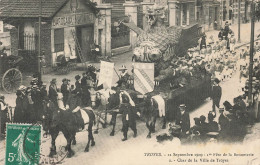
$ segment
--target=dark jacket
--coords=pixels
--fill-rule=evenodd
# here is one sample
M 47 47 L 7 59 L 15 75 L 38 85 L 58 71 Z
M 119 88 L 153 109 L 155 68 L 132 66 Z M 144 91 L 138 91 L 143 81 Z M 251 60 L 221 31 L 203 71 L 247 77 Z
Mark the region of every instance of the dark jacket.
M 118 81 L 117 80 L 118 87 L 122 87 L 120 86 L 125 85 L 126 87 L 127 83 L 127 82 L 130 76 L 127 72 L 125 75 L 124 73 L 123 77 L 122 75 Z
M 208 125 L 208 130 L 207 128 L 208 132 L 218 132 L 219 128 L 218 130 L 218 123 L 215 121 L 211 121 L 213 122 L 209 122 Z
M 81 83 L 78 81 L 76 81 L 75 84 L 75 89 L 76 93 L 81 93 Z
M 83 87 L 87 86 L 87 77 L 83 77 L 81 80 L 81 86 Z
M 58 96 L 57 92 L 57 88 L 58 87 L 51 85 L 49 87 L 49 98 L 52 102 L 56 103 L 57 101 L 57 96 Z
M 128 103 L 125 103 L 121 104 L 121 105 L 119 109 L 121 113 L 122 111 L 122 121 L 124 122 L 128 121 L 131 122 L 135 122 L 136 118 L 136 114 L 137 112 L 136 108 L 135 108 Z
M 66 103 L 68 99 L 69 95 L 69 92 L 67 84 L 62 84 L 61 87 L 61 92 L 63 95 L 63 99 L 64 103 Z
M 188 131 L 189 131 L 190 127 L 190 117 L 188 112 L 184 112 L 183 116 L 179 111 L 179 114 L 177 115 L 176 124 L 181 126 L 181 130 L 184 134 L 185 133 Z
M 212 99 L 215 100 L 220 100 L 222 95 L 222 88 L 219 86 L 213 86 L 212 89 Z
M 229 129 L 229 121 L 227 117 L 226 117 L 222 114 L 220 114 L 219 119 L 218 119 L 221 131 Z

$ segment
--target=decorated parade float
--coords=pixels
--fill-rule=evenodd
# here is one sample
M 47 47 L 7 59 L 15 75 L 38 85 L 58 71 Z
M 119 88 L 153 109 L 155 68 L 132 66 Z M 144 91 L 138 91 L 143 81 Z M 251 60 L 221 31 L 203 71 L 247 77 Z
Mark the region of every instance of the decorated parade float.
M 189 48 L 195 47 L 198 45 L 198 41 L 202 36 L 201 27 L 197 24 L 184 27 L 176 26 L 167 27 L 164 22 L 165 12 L 165 8 L 161 6 L 155 5 L 146 9 L 145 14 L 147 20 L 148 28 L 143 30 L 132 23 L 122 23 L 138 34 L 136 46 L 134 49 L 133 54 L 134 67 L 133 85 L 136 91 L 137 85 L 137 81 L 138 75 L 134 72 L 138 69 L 134 68 L 141 63 L 145 64 L 149 63 L 154 64 L 154 77 L 149 79 L 154 79 L 155 85 L 153 91 L 148 94 L 155 95 L 161 93 L 166 101 L 166 115 L 169 121 L 175 119 L 176 113 L 180 104 L 186 104 L 191 111 L 210 95 L 211 85 L 211 75 L 202 72 L 200 68 L 192 67 L 187 68 L 186 64 L 187 64 L 185 57 Z M 147 76 L 149 71 L 146 68 Z

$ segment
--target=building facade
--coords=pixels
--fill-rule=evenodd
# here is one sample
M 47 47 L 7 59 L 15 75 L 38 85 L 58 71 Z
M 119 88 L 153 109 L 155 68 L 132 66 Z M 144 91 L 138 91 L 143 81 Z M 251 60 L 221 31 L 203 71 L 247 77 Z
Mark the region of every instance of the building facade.
M 240 1 L 240 17 L 241 23 L 245 23 L 249 22 L 250 18 L 250 1 L 248 0 L 225 0 L 221 0 L 221 13 L 222 21 L 227 21 L 231 23 L 238 23 L 239 14 L 239 1 Z
M 91 61 L 91 46 L 95 44 L 100 44 L 102 54 L 107 56 L 111 55 L 111 10 L 112 6 L 109 4 L 100 4 L 98 5 L 93 3 L 88 0 L 62 0 L 56 1 L 48 0 L 44 0 L 41 4 L 42 11 L 41 16 L 42 20 L 41 25 L 41 33 L 40 37 L 41 49 L 44 53 L 48 64 L 51 66 L 55 66 L 57 61 L 57 56 L 64 55 L 68 59 L 72 59 L 76 58 L 79 62 Z M 12 54 L 22 56 L 26 59 L 33 62 L 35 65 L 38 57 L 39 37 L 38 19 L 39 15 L 40 0 L 37 1 L 33 0 L 28 0 L 13 2 L 9 0 L 2 0 L 0 3 L 1 6 L 5 6 L 1 11 L 0 18 L 4 23 L 12 26 L 14 28 L 4 30 L 11 33 L 11 40 L 17 41 L 11 44 Z

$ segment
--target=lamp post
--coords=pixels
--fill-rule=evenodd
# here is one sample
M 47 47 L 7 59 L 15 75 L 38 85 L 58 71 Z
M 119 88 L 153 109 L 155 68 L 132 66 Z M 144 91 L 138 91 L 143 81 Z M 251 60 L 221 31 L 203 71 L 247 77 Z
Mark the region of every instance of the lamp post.
M 39 0 L 39 14 L 38 23 L 39 21 L 38 26 L 38 59 L 37 57 L 38 62 L 38 66 L 39 80 L 40 81 L 42 80 L 41 65 L 41 25 L 42 9 L 42 0 Z
M 254 33 L 255 21 L 254 23 L 255 19 L 255 5 L 254 1 L 252 1 L 251 8 L 251 31 L 250 48 L 250 53 L 249 70 L 249 84 L 248 99 L 249 105 L 251 105 L 253 101 L 252 98 L 252 82 L 253 66 L 254 46 Z
M 240 23 L 241 19 L 241 0 L 239 0 L 238 3 L 238 43 L 242 42 L 241 41 L 240 36 L 240 28 L 241 24 L 240 26 L 241 22 Z

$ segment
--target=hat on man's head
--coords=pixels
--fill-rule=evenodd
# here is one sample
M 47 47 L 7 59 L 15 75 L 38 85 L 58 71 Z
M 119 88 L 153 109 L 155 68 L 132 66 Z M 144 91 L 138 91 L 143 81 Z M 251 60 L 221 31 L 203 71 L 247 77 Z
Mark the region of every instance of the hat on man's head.
M 64 82 L 68 80 L 65 78 L 61 80 L 63 81 L 61 82 Z
M 220 83 L 220 80 L 217 78 L 215 78 L 214 81 L 215 82 L 218 84 Z
M 80 75 L 76 75 L 75 78 L 77 80 L 78 80 L 82 77 Z
M 38 81 L 38 78 L 34 78 L 30 81 Z
M 119 67 L 119 70 L 127 70 L 126 66 L 124 65 L 122 65 L 120 69 Z
M 212 112 L 211 110 L 208 114 L 208 119 L 211 120 L 209 119 L 214 119 L 215 117 Z
M 205 121 L 206 119 L 207 118 L 203 115 L 201 115 L 200 118 L 201 121 Z
M 220 107 L 219 110 L 220 111 L 224 111 L 224 107 Z
M 32 85 L 32 88 L 37 88 L 39 86 L 35 85 Z
M 51 81 L 51 83 L 55 83 L 57 81 L 56 78 L 53 78 Z
M 184 104 L 180 104 L 179 107 L 182 108 L 180 107 L 184 108 L 187 106 Z
M 26 86 L 22 85 L 17 89 L 21 91 L 22 91 L 26 90 Z

